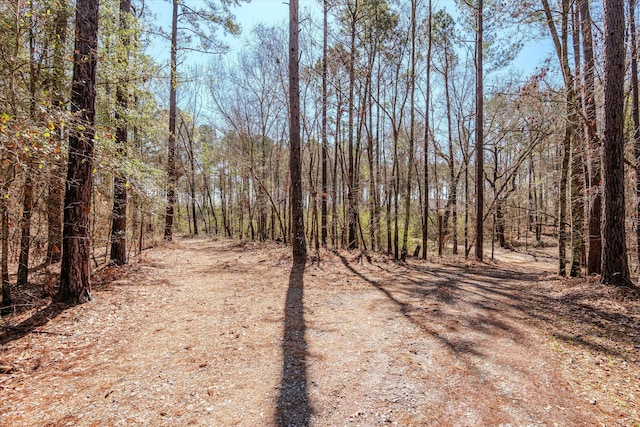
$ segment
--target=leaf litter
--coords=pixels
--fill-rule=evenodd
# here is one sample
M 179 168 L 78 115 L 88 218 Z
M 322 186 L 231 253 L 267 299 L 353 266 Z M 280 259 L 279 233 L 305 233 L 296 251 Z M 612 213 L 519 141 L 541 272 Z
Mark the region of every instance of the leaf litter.
M 257 426 L 282 425 L 353 426 L 640 425 L 640 299 L 636 289 L 603 287 L 594 279 L 558 279 L 536 263 L 507 254 L 501 262 L 481 263 L 450 258 L 395 263 L 378 254 L 370 262 L 352 252 L 323 250 L 309 257 L 305 266 L 292 266 L 288 248 L 283 245 L 225 240 L 181 239 L 178 244 L 148 250 L 125 267 L 106 267 L 95 276 L 92 302 L 67 309 L 43 300 L 27 310 L 4 318 L 0 340 L 0 425 L 40 426 L 221 425 Z

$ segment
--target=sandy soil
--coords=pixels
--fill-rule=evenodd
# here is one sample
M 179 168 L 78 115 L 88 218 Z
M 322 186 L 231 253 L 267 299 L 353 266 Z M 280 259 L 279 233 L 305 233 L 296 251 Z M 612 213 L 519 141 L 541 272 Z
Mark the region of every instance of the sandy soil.
M 129 426 L 133 425 L 268 426 L 525 426 L 640 425 L 640 308 L 637 291 L 610 289 L 585 280 L 559 280 L 532 259 L 505 254 L 502 262 L 482 264 L 451 259 L 394 263 L 379 255 L 370 263 L 349 252 L 323 252 L 301 265 L 292 265 L 287 248 L 279 245 L 186 239 L 173 246 L 149 250 L 125 268 L 102 270 L 89 304 L 70 308 L 49 305 L 4 319 L 0 339 L 0 426 Z

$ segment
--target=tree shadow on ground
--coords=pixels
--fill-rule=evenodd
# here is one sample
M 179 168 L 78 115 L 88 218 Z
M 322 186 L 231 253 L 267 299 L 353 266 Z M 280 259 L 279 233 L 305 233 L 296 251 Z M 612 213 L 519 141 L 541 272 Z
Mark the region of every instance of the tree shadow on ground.
M 423 319 L 424 309 L 414 305 L 395 296 L 392 291 L 388 289 L 381 283 L 368 277 L 361 272 L 354 268 L 344 256 L 336 252 L 344 266 L 352 273 L 374 287 L 398 307 L 399 312 L 409 321 L 424 332 L 437 340 L 441 344 L 448 349 L 454 354 L 461 355 L 465 354 L 480 357 L 484 356 L 474 347 L 473 343 L 463 340 L 447 338 L 444 334 L 440 333 L 430 326 L 433 322 Z M 454 286 L 454 282 L 449 279 L 439 284 L 444 287 L 450 287 Z M 451 303 L 450 296 L 446 295 L 440 298 L 447 304 Z M 424 297 L 424 290 L 416 289 L 416 293 Z M 409 281 L 414 282 L 412 278 L 408 278 Z M 437 314 L 432 314 L 432 316 L 437 316 Z M 416 285 L 419 282 L 415 281 Z
M 33 332 L 38 328 L 45 325 L 69 308 L 71 306 L 61 303 L 51 303 L 37 311 L 28 318 L 15 326 L 4 326 L 0 335 L 0 345 L 5 345 L 12 341 L 20 339 Z
M 285 305 L 284 334 L 282 344 L 283 359 L 282 366 L 282 377 L 277 407 L 276 421 L 279 426 L 308 426 L 312 412 L 307 389 L 307 344 L 305 338 L 305 326 L 303 301 L 304 293 L 304 282 L 303 278 L 306 264 L 306 258 L 294 262 L 291 269 Z
M 620 357 L 626 359 L 640 347 L 640 316 L 621 313 L 613 307 L 594 303 L 600 293 L 614 292 L 628 299 L 637 299 L 640 295 L 637 289 L 608 288 L 598 284 L 588 292 L 578 290 L 574 291 L 570 287 L 579 283 L 556 281 L 553 285 L 554 292 L 550 292 L 549 278 L 545 273 L 530 273 L 489 266 L 455 267 L 455 272 L 445 266 L 410 263 L 400 266 L 400 273 L 381 267 L 386 273 L 397 275 L 397 282 L 381 284 L 374 283 L 355 270 L 343 259 L 345 266 L 381 290 L 398 305 L 403 313 L 413 312 L 422 317 L 428 316 L 433 321 L 434 317 L 423 313 L 421 298 L 447 295 L 445 301 L 449 306 L 466 301 L 486 313 L 495 312 L 505 320 L 509 319 L 541 322 L 552 336 L 556 339 L 610 356 Z M 471 325 L 480 331 L 488 326 L 509 332 L 508 326 L 498 319 L 467 319 Z M 513 310 L 508 316 L 504 309 Z M 415 278 L 418 272 L 422 277 Z

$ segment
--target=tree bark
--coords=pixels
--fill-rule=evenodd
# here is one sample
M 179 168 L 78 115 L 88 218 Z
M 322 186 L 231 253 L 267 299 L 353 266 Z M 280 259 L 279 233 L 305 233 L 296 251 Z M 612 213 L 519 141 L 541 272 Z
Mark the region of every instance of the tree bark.
M 298 0 L 289 0 L 289 80 L 290 138 L 290 162 L 289 166 L 291 178 L 291 209 L 292 239 L 294 261 L 301 261 L 305 259 L 307 254 L 304 225 L 302 191 L 300 140 L 300 118 L 299 57 L 299 47 L 298 40 L 299 36 L 298 11 Z
M 62 234 L 62 217 L 64 193 L 63 170 L 63 159 L 56 152 L 51 160 L 51 166 L 49 170 L 49 185 L 47 201 L 47 248 L 46 263 L 58 263 L 61 258 Z M 64 111 L 65 98 L 64 94 L 65 64 L 64 56 L 66 44 L 69 11 L 66 1 L 57 9 L 55 23 L 55 36 L 57 40 L 54 46 L 53 59 L 54 91 L 52 106 L 59 114 Z M 57 141 L 62 147 L 64 136 L 62 127 L 55 127 Z
M 33 211 L 33 186 L 32 175 L 34 172 L 32 164 L 33 160 L 29 158 L 25 171 L 25 179 L 23 189 L 23 210 L 20 225 L 21 232 L 20 247 L 19 262 L 16 282 L 17 286 L 23 286 L 27 284 L 28 279 L 29 256 L 31 241 L 31 219 Z
M 558 237 L 558 250 L 559 266 L 558 273 L 561 277 L 566 275 L 566 237 L 567 186 L 571 152 L 571 143 L 574 138 L 575 130 L 576 112 L 574 82 L 574 78 L 570 68 L 568 56 L 568 30 L 569 0 L 562 0 L 561 25 L 561 36 L 559 36 L 552 16 L 548 0 L 542 0 L 544 10 L 548 26 L 561 67 L 566 91 L 566 112 L 565 133 L 563 141 L 561 175 L 559 192 Z
M 2 305 L 0 309 L 0 314 L 5 315 L 9 313 L 12 302 L 11 291 L 11 285 L 9 281 L 9 271 L 8 267 L 9 251 L 8 245 L 9 239 L 9 209 L 7 201 L 4 195 L 8 193 L 15 171 L 13 163 L 11 161 L 5 171 L 3 168 L 3 175 L 4 181 L 2 186 L 2 190 L 0 204 L 1 237 L 0 242 L 1 256 L 0 261 L 0 265 L 2 285 Z M 3 155 L 3 160 L 7 159 Z
M 427 33 L 428 41 L 426 61 L 426 79 L 425 102 L 425 122 L 424 145 L 424 200 L 423 213 L 422 236 L 422 244 L 423 248 L 422 259 L 426 261 L 428 252 L 428 233 L 429 211 L 429 154 L 430 119 L 431 71 L 431 60 L 433 40 L 432 39 L 432 26 L 433 22 L 432 11 L 432 0 L 428 1 L 428 26 Z
M 327 225 L 327 218 L 328 210 L 327 201 L 328 197 L 327 178 L 328 156 L 327 123 L 327 55 L 328 33 L 328 0 L 323 0 L 323 48 L 322 71 L 322 143 L 321 161 L 322 163 L 321 180 L 322 189 L 321 206 L 321 242 L 323 247 L 326 247 L 328 234 Z
M 597 134 L 597 128 L 595 94 L 594 59 L 593 48 L 592 25 L 588 0 L 578 0 L 580 14 L 583 54 L 584 58 L 583 63 L 583 105 L 586 124 L 586 139 L 585 144 L 590 153 L 589 196 L 589 217 L 588 222 L 589 244 L 587 266 L 587 274 L 601 274 L 601 250 L 602 246 L 601 233 L 602 205 L 601 172 L 601 144 Z
M 630 0 L 629 5 L 630 15 L 629 19 L 630 23 L 631 45 L 631 75 L 632 97 L 632 114 L 634 130 L 633 132 L 634 148 L 634 154 L 636 165 L 636 181 L 635 185 L 636 199 L 636 230 L 637 258 L 640 264 L 640 177 L 638 174 L 640 163 L 640 98 L 638 82 L 637 43 L 635 15 L 636 0 Z
M 606 284 L 621 285 L 631 285 L 627 255 L 625 223 L 624 162 L 623 152 L 624 148 L 624 96 L 625 52 L 624 39 L 625 25 L 623 0 L 604 0 L 604 58 L 605 62 L 604 73 L 604 141 L 603 145 L 604 205 L 602 271 L 601 282 Z
M 479 261 L 483 261 L 483 237 L 484 197 L 484 142 L 483 125 L 484 121 L 483 70 L 483 0 L 478 0 L 477 21 L 476 48 L 476 150 L 476 236 L 476 257 Z
M 111 243 L 110 258 L 111 263 L 118 265 L 123 265 L 127 263 L 126 245 L 127 203 L 127 194 L 126 179 L 120 171 L 114 175 L 114 202 L 112 212 Z M 116 101 L 117 107 L 115 116 L 117 124 L 116 133 L 116 141 L 118 154 L 122 157 L 126 156 L 128 135 L 126 111 L 128 107 L 128 97 L 125 83 L 119 83 L 116 90 Z M 124 59 L 120 64 L 122 70 L 126 70 L 128 66 L 129 36 L 129 26 L 128 22 L 131 11 L 131 0 L 120 0 L 120 36 L 122 47 L 125 51 Z
M 76 121 L 70 130 L 68 167 L 64 207 L 64 221 L 60 286 L 56 300 L 72 304 L 84 303 L 91 299 L 89 270 L 90 252 L 90 227 L 89 218 L 91 209 L 95 113 L 98 18 L 99 0 L 76 0 L 76 23 L 71 104 L 71 109 Z
M 354 249 L 358 248 L 358 244 L 356 216 L 358 214 L 356 206 L 355 171 L 354 146 L 354 98 L 355 80 L 356 28 L 358 8 L 358 0 L 355 0 L 351 11 L 351 2 L 349 2 L 349 8 L 351 15 L 350 52 L 349 71 L 349 92 L 348 133 L 348 229 L 348 249 Z
M 165 223 L 164 237 L 166 241 L 172 241 L 173 235 L 174 213 L 174 205 L 176 201 L 176 188 L 177 182 L 176 159 L 176 139 L 177 91 L 177 28 L 179 0 L 173 0 L 172 19 L 172 24 L 170 70 L 170 91 L 168 153 L 167 158 L 167 201 Z
M 401 254 L 401 259 L 405 262 L 408 250 L 408 240 L 411 204 L 411 194 L 412 174 L 414 157 L 415 111 L 415 62 L 416 15 L 416 0 L 412 0 L 411 5 L 411 59 L 410 82 L 410 120 L 408 156 L 405 207 L 405 211 L 403 240 Z
M 579 123 L 578 109 L 582 102 L 577 85 L 579 81 L 580 59 L 580 45 L 578 10 L 574 9 L 572 16 L 572 34 L 576 75 L 572 92 L 571 106 L 568 117 L 568 126 L 570 126 L 572 151 L 571 166 L 571 198 L 572 220 L 571 240 L 572 250 L 572 259 L 570 273 L 570 277 L 577 277 L 581 274 L 584 244 L 583 234 L 584 230 L 584 189 L 585 185 L 584 162 L 584 152 L 583 139 L 578 131 Z

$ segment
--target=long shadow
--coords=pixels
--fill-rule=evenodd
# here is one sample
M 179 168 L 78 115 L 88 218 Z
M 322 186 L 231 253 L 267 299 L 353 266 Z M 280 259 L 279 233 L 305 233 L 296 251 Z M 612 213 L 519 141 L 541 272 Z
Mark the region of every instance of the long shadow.
M 620 313 L 608 307 L 595 307 L 585 302 L 583 293 L 564 295 L 550 295 L 543 289 L 529 285 L 539 280 L 545 280 L 546 273 L 526 273 L 504 269 L 494 269 L 490 267 L 458 267 L 456 274 L 456 282 L 460 285 L 450 289 L 456 294 L 452 298 L 466 301 L 468 296 L 475 296 L 479 305 L 495 302 L 500 306 L 508 306 L 518 311 L 530 319 L 540 321 L 549 327 L 549 331 L 555 339 L 612 356 L 628 359 L 630 348 L 640 349 L 640 318 L 636 315 Z M 451 272 L 439 267 L 431 265 L 408 264 L 404 266 L 409 271 L 414 271 L 442 278 L 451 277 Z M 418 288 L 419 282 L 404 278 L 403 282 L 412 282 L 400 290 L 409 297 L 425 292 Z M 640 290 L 633 288 L 627 289 L 628 298 L 640 298 Z M 608 337 L 610 343 L 600 343 L 597 337 Z M 569 323 L 563 319 L 573 319 Z M 388 274 L 392 271 L 383 268 Z
M 303 278 L 307 258 L 294 261 L 290 274 L 285 306 L 284 333 L 282 348 L 283 353 L 282 376 L 276 416 L 276 421 L 279 426 L 290 426 L 303 427 L 308 426 L 312 412 L 307 390 L 307 374 L 306 369 L 307 346 L 305 338 L 305 329 L 303 297 L 304 293 L 304 283 Z
M 336 252 L 344 266 L 352 273 L 371 285 L 386 296 L 385 297 L 395 304 L 398 308 L 399 312 L 410 322 L 435 339 L 447 348 L 454 354 L 459 355 L 470 355 L 482 357 L 484 355 L 474 349 L 473 343 L 462 341 L 452 341 L 429 327 L 426 322 L 422 321 L 418 316 L 422 310 L 419 310 L 410 303 L 404 302 L 393 296 L 391 292 L 384 287 L 377 281 L 369 278 L 353 267 L 345 257 Z M 452 283 L 446 282 L 442 286 L 451 287 Z
M 17 340 L 35 331 L 36 328 L 43 326 L 66 310 L 70 306 L 60 303 L 52 303 L 42 308 L 16 326 L 8 327 L 4 327 L 4 332 L 0 336 L 0 345 L 4 345 L 12 341 Z

